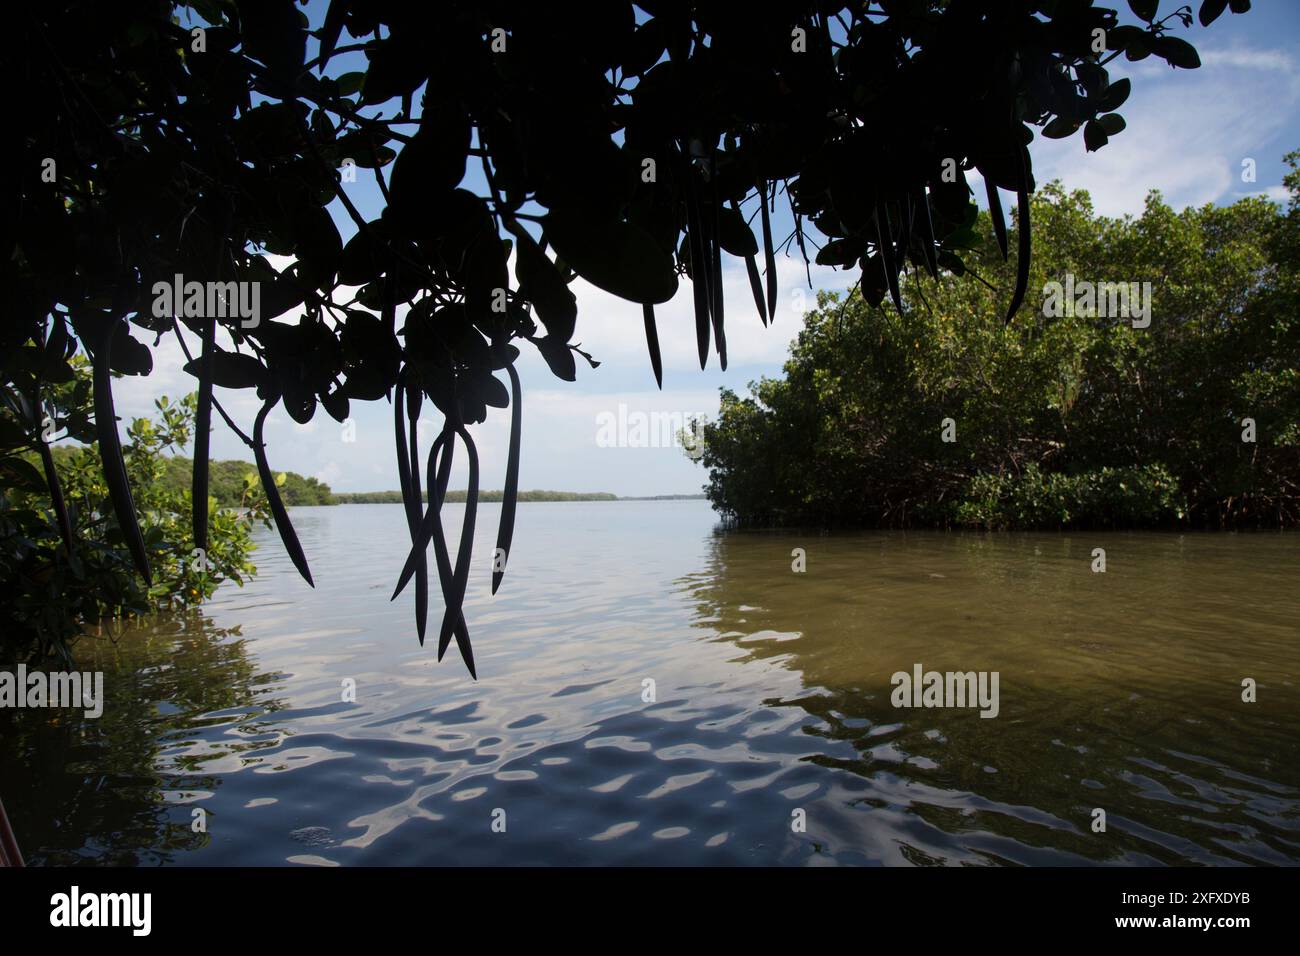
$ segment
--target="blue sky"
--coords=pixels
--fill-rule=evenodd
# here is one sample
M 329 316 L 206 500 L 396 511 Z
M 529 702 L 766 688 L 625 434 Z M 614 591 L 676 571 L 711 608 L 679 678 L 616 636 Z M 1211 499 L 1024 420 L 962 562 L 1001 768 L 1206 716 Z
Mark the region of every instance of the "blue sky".
M 555 380 L 532 346 L 524 342 L 519 367 L 524 397 L 520 487 L 638 495 L 699 493 L 705 471 L 674 447 L 605 447 L 597 441 L 599 416 L 620 414 L 716 415 L 719 386 L 742 392 L 750 381 L 779 374 L 789 343 L 798 332 L 802 310 L 815 302 L 815 289 L 845 289 L 855 275 L 813 265 L 810 291 L 801 258 L 778 259 L 781 296 L 774 325 L 764 330 L 754 309 L 742 262 L 733 260 L 725 273 L 730 368 L 722 373 L 713 356 L 706 371 L 697 367 L 692 297 L 686 280 L 673 301 L 656 309 L 664 363 L 664 390 L 657 390 L 646 352 L 640 308 L 576 280 L 579 315 L 575 340 L 603 364 L 593 370 L 580 361 L 576 383 Z M 1112 80 L 1127 75 L 1133 79 L 1133 94 L 1121 110 L 1129 126 L 1098 153 L 1085 154 L 1081 134 L 1062 141 L 1037 139 L 1031 146 L 1036 178 L 1090 191 L 1097 212 L 1109 215 L 1139 214 L 1148 189 L 1159 189 L 1174 207 L 1231 202 L 1250 193 L 1282 198 L 1283 155 L 1300 144 L 1300 0 L 1255 0 L 1255 9 L 1243 16 L 1225 15 L 1210 27 L 1177 32 L 1198 47 L 1203 65 L 1197 71 L 1175 71 L 1154 57 L 1135 65 L 1121 58 L 1110 65 Z M 321 478 L 338 492 L 397 488 L 390 405 L 383 401 L 353 406 L 354 441 L 321 410 L 308 426 L 298 426 L 279 410 L 267 422 L 271 466 Z M 155 396 L 184 394 L 196 387 L 173 340 L 155 348 L 155 372 L 147 378 L 123 378 L 115 385 L 120 416 L 150 414 Z M 482 464 L 482 487 L 501 487 L 508 439 L 509 412 L 495 410 L 492 418 L 474 429 Z M 368 219 L 378 214 L 383 202 L 368 171 L 361 169 L 348 194 Z M 250 425 L 257 408 L 251 392 L 218 390 L 222 402 L 237 420 Z M 212 441 L 213 457 L 250 459 L 249 451 L 217 420 Z M 330 73 L 363 68 L 365 59 L 354 53 L 331 62 Z M 330 207 L 345 241 L 356 229 L 337 201 Z M 1256 182 L 1242 182 L 1242 162 L 1255 161 Z M 323 3 L 307 7 L 314 28 L 323 18 Z M 779 238 L 791 229 L 788 214 L 773 224 Z M 476 190 L 482 176 L 471 169 L 464 186 Z M 463 456 L 452 486 L 464 487 Z M 1164 0 L 1161 14 L 1177 6 Z M 981 203 L 984 189 L 972 182 Z

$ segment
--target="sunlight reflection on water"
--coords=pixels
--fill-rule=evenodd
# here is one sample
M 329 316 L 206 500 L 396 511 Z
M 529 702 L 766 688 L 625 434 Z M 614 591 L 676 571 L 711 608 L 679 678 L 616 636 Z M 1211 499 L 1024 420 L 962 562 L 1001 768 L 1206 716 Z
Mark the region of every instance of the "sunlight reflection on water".
M 1089 573 L 1093 535 L 803 534 L 715 533 L 707 503 L 693 501 L 522 504 L 509 573 L 495 598 L 488 585 L 497 506 L 483 506 L 466 611 L 481 680 L 471 681 L 453 650 L 436 664 L 436 637 L 417 645 L 409 593 L 387 602 L 407 547 L 401 507 L 369 504 L 293 511 L 318 587 L 302 585 L 271 533 L 255 557 L 262 574 L 244 589 L 226 585 L 203 612 L 164 618 L 117 641 L 83 642 L 81 667 L 107 671 L 108 708 L 98 722 L 53 712 L 0 712 L 0 788 L 30 861 L 233 864 L 619 864 L 1294 863 L 1300 860 L 1300 745 L 1296 734 L 1300 551 L 1293 536 L 1105 534 L 1109 573 Z M 991 721 L 972 710 L 892 708 L 889 675 L 917 663 L 934 670 L 998 670 L 1002 711 Z M 1259 703 L 1241 703 L 1240 681 L 1258 680 Z M 1092 807 L 1107 809 L 1108 833 L 1090 832 Z M 807 548 L 808 572 L 791 573 L 791 548 Z M 191 829 L 194 807 L 206 811 L 207 833 Z M 343 680 L 356 681 L 356 703 L 342 700 Z M 806 833 L 790 827 L 796 809 L 806 811 Z M 433 600 L 430 631 L 436 635 L 441 607 Z M 655 701 L 643 701 L 644 681 L 654 680 Z

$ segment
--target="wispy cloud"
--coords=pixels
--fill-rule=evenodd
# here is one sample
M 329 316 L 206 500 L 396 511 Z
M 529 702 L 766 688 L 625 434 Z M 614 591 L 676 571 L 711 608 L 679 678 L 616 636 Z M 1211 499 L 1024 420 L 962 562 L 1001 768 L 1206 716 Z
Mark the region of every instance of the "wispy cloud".
M 1147 192 L 1156 186 L 1174 207 L 1209 203 L 1260 188 L 1242 188 L 1243 160 L 1274 161 L 1271 146 L 1293 121 L 1300 103 L 1300 75 L 1295 58 L 1285 50 L 1249 47 L 1240 43 L 1222 48 L 1201 47 L 1202 69 L 1176 72 L 1155 57 L 1133 65 L 1117 61 L 1113 78 L 1127 74 L 1135 81 L 1132 97 L 1121 109 L 1129 127 L 1096 153 L 1086 154 L 1081 134 L 1062 141 L 1040 140 L 1033 147 L 1036 175 L 1040 183 L 1058 177 L 1070 187 L 1088 189 L 1098 212 L 1109 215 L 1140 213 Z

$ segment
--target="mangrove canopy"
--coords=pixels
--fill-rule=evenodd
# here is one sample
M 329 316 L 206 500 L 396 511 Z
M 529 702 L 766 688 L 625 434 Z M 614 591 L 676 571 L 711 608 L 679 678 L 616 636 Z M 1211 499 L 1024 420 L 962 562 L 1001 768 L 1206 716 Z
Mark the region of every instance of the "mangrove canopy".
M 577 375 L 575 276 L 643 307 L 650 362 L 661 373 L 654 309 L 690 283 L 701 364 L 728 356 L 721 277 L 725 255 L 744 262 L 759 317 L 769 320 L 776 304 L 775 256 L 820 241 L 819 261 L 856 270 L 867 302 L 900 301 L 904 277 L 963 272 L 978 213 L 966 173 L 982 175 L 1001 256 L 1011 255 L 1002 192 L 1019 210 L 1014 277 L 1001 308 L 1011 322 L 1027 292 L 1031 246 L 1032 140 L 1078 135 L 1094 150 L 1122 131 L 1129 80 L 1109 81 L 1107 62 L 1155 57 L 1183 70 L 1200 64 L 1184 29 L 1249 9 L 1249 0 L 1213 0 L 1161 12 L 1158 0 L 1129 0 L 1124 13 L 1083 0 L 884 0 L 772 4 L 662 0 L 573 4 L 332 0 L 319 24 L 290 0 L 24 0 L 13 7 L 3 55 L 17 145 L 0 153 L 0 258 L 8 314 L 0 329 L 5 403 L 0 461 L 38 451 L 49 487 L 49 521 L 63 531 L 62 549 L 31 549 L 32 565 L 78 559 L 49 450 L 50 433 L 99 444 L 112 537 L 147 582 L 160 545 L 142 535 L 114 416 L 113 376 L 150 374 L 153 344 L 185 329 L 198 345 L 186 368 L 196 380 L 192 537 L 202 550 L 209 536 L 208 442 L 214 409 L 251 449 L 282 541 L 305 580 L 312 574 L 277 490 L 263 434 L 268 415 L 347 417 L 352 402 L 389 401 L 412 546 L 397 590 L 414 580 L 418 634 L 423 642 L 429 601 L 426 548 L 431 542 L 441 603 L 439 657 L 454 639 L 472 674 L 473 655 L 462 611 L 480 476 L 469 426 L 504 408 L 513 428 L 497 547 L 509 555 L 517 486 L 520 418 L 519 348 L 536 348 L 559 379 Z M 458 444 L 470 467 L 459 551 L 450 554 L 438 513 Z M 72 379 L 71 357 L 91 358 L 94 417 L 61 418 L 47 391 Z M 253 421 L 234 421 L 213 397 L 213 386 L 255 389 L 262 406 Z M 377 216 L 364 217 L 346 188 L 358 176 L 373 177 L 386 202 Z M 415 428 L 423 402 L 432 402 L 446 422 L 431 442 Z M 792 236 L 773 235 L 773 212 L 782 203 L 794 215 Z M 363 70 L 337 68 L 344 57 L 365 57 Z

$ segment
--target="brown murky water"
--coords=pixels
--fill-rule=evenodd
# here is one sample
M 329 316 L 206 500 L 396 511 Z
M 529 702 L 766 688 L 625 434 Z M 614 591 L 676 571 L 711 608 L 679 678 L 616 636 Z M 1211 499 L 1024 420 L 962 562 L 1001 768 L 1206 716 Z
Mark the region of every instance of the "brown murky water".
M 106 671 L 107 705 L 97 721 L 70 711 L 0 710 L 0 792 L 32 863 L 233 864 L 711 863 L 716 864 L 1296 864 L 1300 853 L 1300 538 L 1284 535 L 1019 535 L 718 533 L 705 502 L 522 504 L 510 572 L 496 598 L 488 592 L 495 505 L 484 507 L 467 611 L 482 679 L 415 643 L 408 595 L 386 600 L 406 551 L 400 506 L 296 509 L 294 519 L 311 559 L 318 589 L 303 586 L 270 535 L 257 557 L 263 573 L 247 588 L 225 587 L 205 610 L 81 646 L 82 667 Z M 895 709 L 889 678 L 918 664 L 935 671 L 998 671 L 999 716 L 983 720 L 975 708 Z M 1107 573 L 1090 571 L 1096 546 L 1106 548 Z M 806 549 L 807 571 L 792 573 L 792 548 Z M 1257 702 L 1242 702 L 1243 679 L 1256 681 Z M 356 681 L 356 703 L 341 699 L 344 680 Z M 1106 832 L 1092 830 L 1096 808 L 1106 810 Z M 194 832 L 195 809 L 203 810 L 207 832 Z

